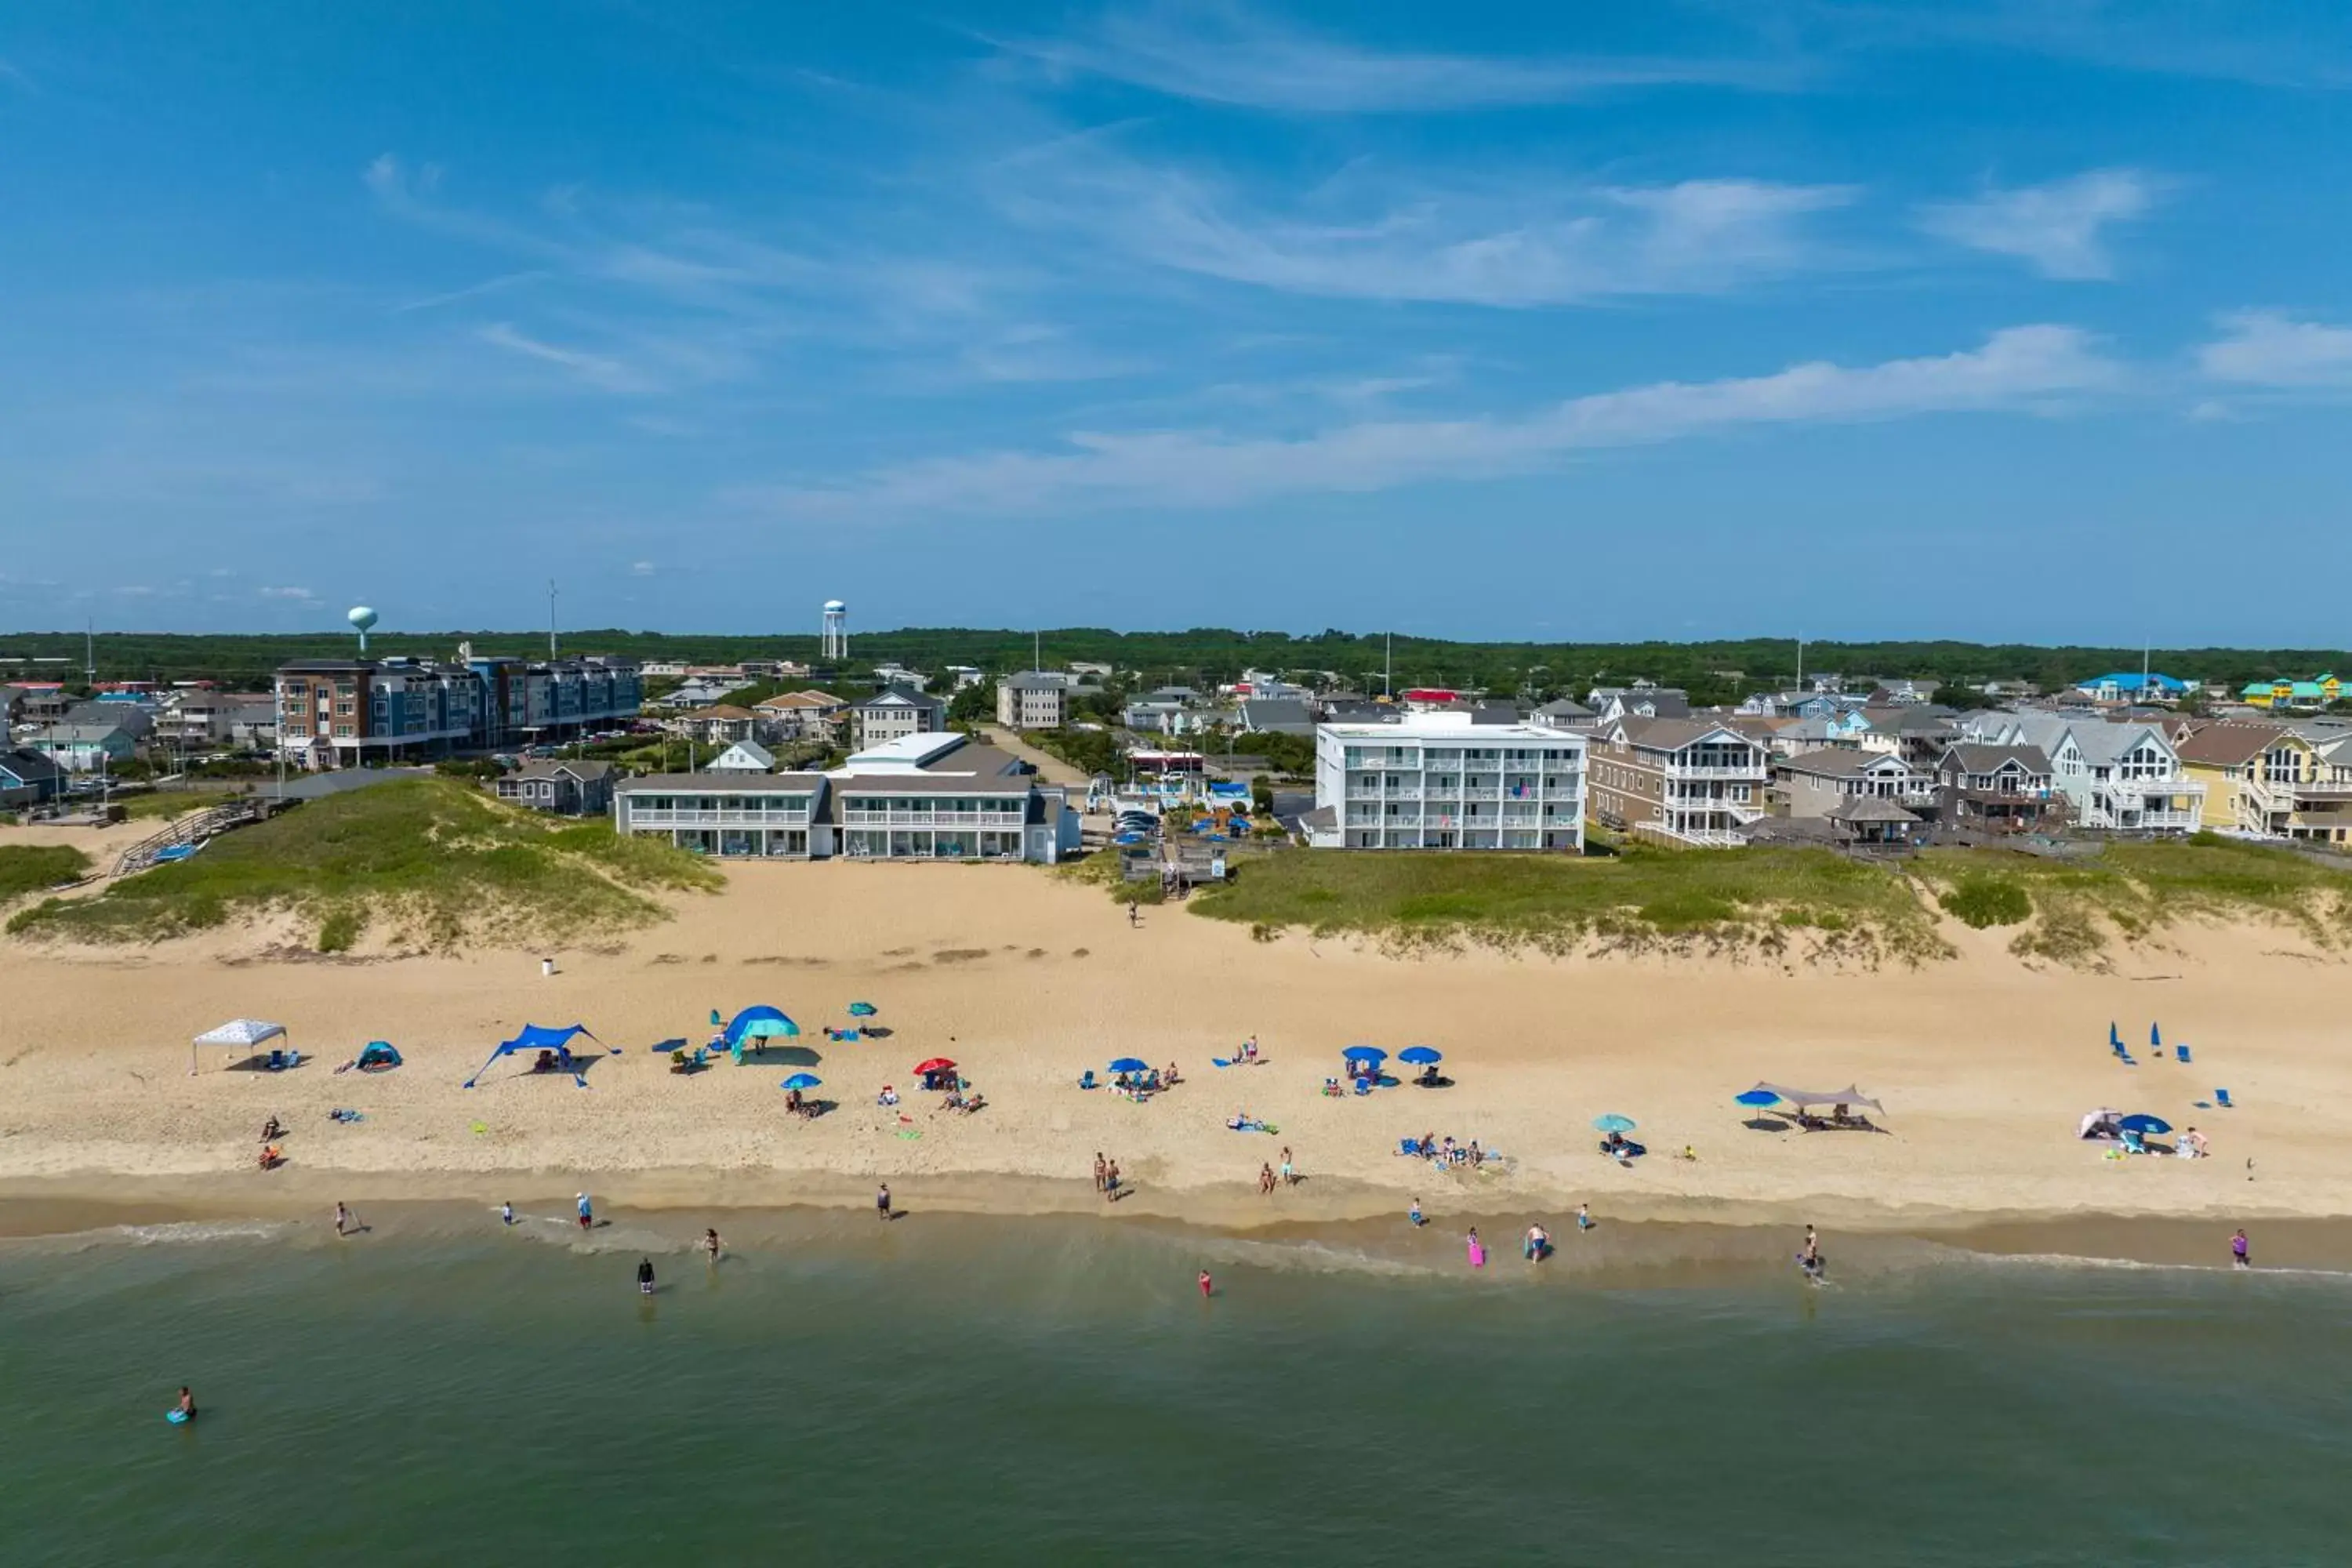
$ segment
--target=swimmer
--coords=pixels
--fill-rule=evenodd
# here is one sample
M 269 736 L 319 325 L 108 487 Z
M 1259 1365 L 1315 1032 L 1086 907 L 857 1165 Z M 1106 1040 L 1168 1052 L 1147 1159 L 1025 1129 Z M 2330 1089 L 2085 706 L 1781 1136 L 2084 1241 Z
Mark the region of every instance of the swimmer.
M 715 1264 L 719 1259 L 721 1249 L 721 1239 L 714 1228 L 707 1228 L 701 1245 L 708 1257 L 710 1263 Z
M 184 1422 L 192 1420 L 197 1415 L 197 1408 L 190 1388 L 184 1384 L 179 1390 L 175 1412 Z
M 637 1283 L 642 1295 L 652 1296 L 656 1289 L 656 1276 L 654 1267 L 647 1257 L 641 1259 L 636 1271 Z

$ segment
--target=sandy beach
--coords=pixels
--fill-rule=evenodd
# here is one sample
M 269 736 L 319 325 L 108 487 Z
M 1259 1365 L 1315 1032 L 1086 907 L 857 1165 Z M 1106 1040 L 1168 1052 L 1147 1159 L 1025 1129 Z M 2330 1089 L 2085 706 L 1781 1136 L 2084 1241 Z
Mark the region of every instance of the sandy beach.
M 2114 1216 L 2326 1217 L 2352 1211 L 2352 1151 L 2330 1111 L 2352 1088 L 2352 1059 L 2336 1039 L 2346 970 L 2283 928 L 2191 929 L 2120 957 L 2111 975 L 2021 964 L 1995 935 L 1952 929 L 1957 961 L 1866 973 L 1700 959 L 1538 959 L 1486 952 L 1406 958 L 1293 932 L 1273 942 L 1170 905 L 1135 928 L 1097 890 L 1024 868 L 815 863 L 730 868 L 724 893 L 680 900 L 674 921 L 558 952 L 552 978 L 532 951 L 319 959 L 249 929 L 134 950 L 0 946 L 0 1194 L 18 1232 L 88 1200 L 162 1214 L 306 1212 L 338 1199 L 564 1203 L 576 1189 L 646 1208 L 868 1203 L 877 1179 L 930 1210 L 1100 1211 L 1239 1228 L 1391 1215 L 1417 1194 L 1432 1213 L 1570 1214 L 1580 1202 L 1614 1217 L 1915 1228 Z M 785 1059 L 674 1076 L 659 1042 L 707 1038 L 709 1014 L 774 1004 L 800 1021 L 835 1112 L 805 1123 L 783 1113 Z M 1828 1088 L 1856 1081 L 1888 1110 L 1883 1133 L 1752 1131 L 1731 1097 L 1759 1080 Z M 2211 1160 L 2108 1159 L 2074 1131 L 2092 1106 L 2150 1111 L 2210 1138 Z M 1343 1046 L 1437 1045 L 1454 1087 L 1326 1098 Z M 606 1047 L 581 1088 L 508 1060 L 463 1089 L 493 1045 L 526 1024 L 585 1024 Z M 227 1072 L 219 1049 L 190 1065 L 190 1037 L 237 1016 L 281 1022 L 310 1060 L 290 1073 Z M 1126 1054 L 1181 1068 L 1185 1082 L 1144 1105 L 1076 1087 L 1081 1070 Z M 1431 1131 L 1508 1156 L 1474 1177 L 1396 1155 L 1398 1140 Z M 908 1069 L 931 1055 L 952 1057 L 989 1103 L 971 1117 L 943 1111 Z M 1590 1122 L 1606 1110 L 1633 1117 L 1652 1153 L 1628 1170 L 1597 1155 Z M 856 999 L 875 1003 L 889 1037 L 836 1046 L 822 1037 Z M 374 1037 L 396 1043 L 406 1065 L 380 1076 L 332 1071 Z M 1088 1179 L 1097 1150 L 1118 1160 L 1134 1192 L 1106 1206 Z M 289 1126 L 283 1169 L 256 1171 L 257 1131 L 274 1113 Z M 1304 1181 L 1266 1199 L 1255 1178 L 1288 1146 Z M 2195 1050 L 2193 1066 L 2149 1058 L 2149 1021 Z M 2105 1044 L 2114 1020 L 2142 1064 L 2121 1067 Z M 1262 1065 L 1213 1068 L 1255 1034 Z M 1277 1124 L 1277 1137 L 1227 1130 L 1239 1110 Z M 2221 1086 L 2238 1109 L 2199 1109 Z

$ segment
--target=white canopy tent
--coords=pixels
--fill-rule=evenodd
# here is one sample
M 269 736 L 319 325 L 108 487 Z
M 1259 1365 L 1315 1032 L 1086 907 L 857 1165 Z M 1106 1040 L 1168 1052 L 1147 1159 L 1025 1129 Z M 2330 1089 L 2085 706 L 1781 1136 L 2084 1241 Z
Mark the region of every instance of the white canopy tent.
M 251 1049 L 273 1038 L 286 1037 L 288 1032 L 282 1025 L 251 1018 L 237 1018 L 224 1024 L 194 1038 L 191 1048 L 191 1076 L 197 1073 L 197 1047 L 209 1046 Z

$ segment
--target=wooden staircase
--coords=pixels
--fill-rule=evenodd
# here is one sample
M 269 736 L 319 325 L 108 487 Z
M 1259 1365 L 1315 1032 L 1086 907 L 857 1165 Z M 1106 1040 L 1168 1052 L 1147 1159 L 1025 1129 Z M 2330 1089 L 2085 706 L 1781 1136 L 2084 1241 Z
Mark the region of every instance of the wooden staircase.
M 161 831 L 128 847 L 118 859 L 111 875 L 118 878 L 132 875 L 154 866 L 162 851 L 180 845 L 198 843 L 225 831 L 259 820 L 264 814 L 259 800 L 248 796 L 179 818 Z

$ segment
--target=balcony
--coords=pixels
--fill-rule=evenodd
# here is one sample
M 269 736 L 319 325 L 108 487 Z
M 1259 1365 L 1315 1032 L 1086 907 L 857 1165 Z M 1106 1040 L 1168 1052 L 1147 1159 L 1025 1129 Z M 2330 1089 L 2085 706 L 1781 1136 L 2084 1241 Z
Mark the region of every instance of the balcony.
M 842 816 L 845 827 L 929 827 L 1019 828 L 1026 823 L 1024 811 L 981 811 L 844 810 Z
M 1766 763 L 1760 759 L 1753 763 L 1732 765 L 1703 765 L 1669 763 L 1664 769 L 1665 777 L 1671 780 L 1745 780 L 1761 784 L 1767 781 L 1769 770 Z
M 629 830 L 673 828 L 731 827 L 806 828 L 811 821 L 810 810 L 777 811 L 750 809 L 682 809 L 656 810 L 632 806 L 626 808 L 625 820 Z

